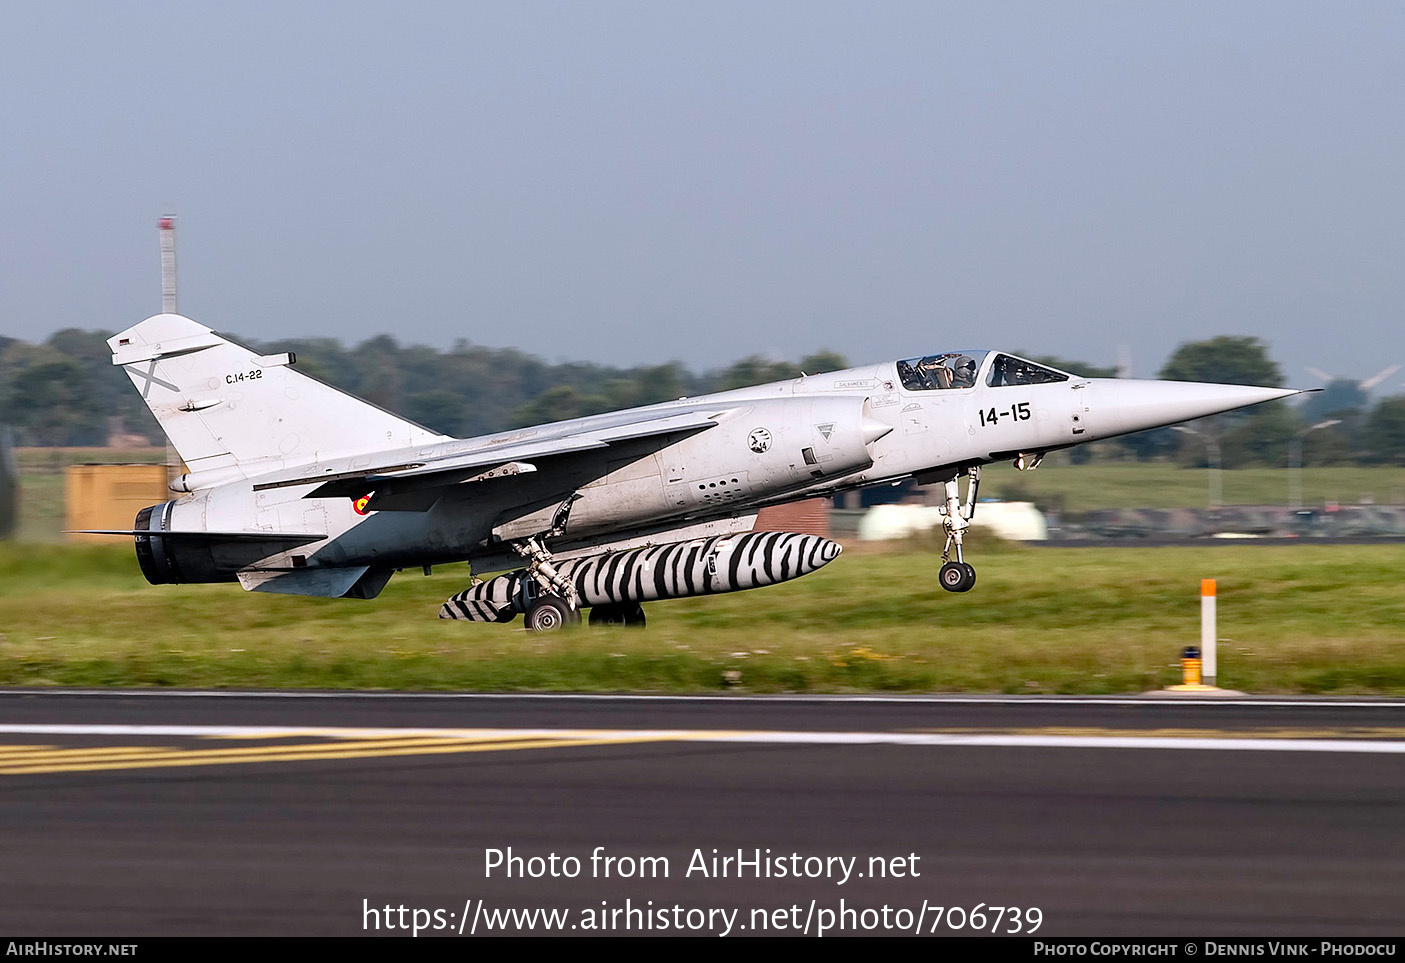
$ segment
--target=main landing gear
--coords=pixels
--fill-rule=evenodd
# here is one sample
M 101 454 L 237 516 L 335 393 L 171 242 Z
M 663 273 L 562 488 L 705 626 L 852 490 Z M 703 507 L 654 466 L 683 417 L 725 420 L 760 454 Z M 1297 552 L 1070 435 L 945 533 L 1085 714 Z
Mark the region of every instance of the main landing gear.
M 539 538 L 534 536 L 513 544 L 513 548 L 527 560 L 526 575 L 522 587 L 525 605 L 524 621 L 528 630 L 536 632 L 552 631 L 566 625 L 579 623 L 581 619 L 579 603 L 574 587 L 555 568 L 551 554 L 544 546 Z
M 524 620 L 527 630 L 535 632 L 547 632 L 581 622 L 580 601 L 573 585 L 555 567 L 551 554 L 536 536 L 515 544 L 513 548 L 527 560 L 526 574 L 521 587 L 525 612 Z M 595 605 L 590 609 L 589 624 L 643 627 L 646 621 L 642 606 L 636 602 L 620 602 Z
M 975 466 L 944 482 L 945 501 L 941 508 L 943 528 L 946 534 L 946 540 L 943 552 L 944 563 L 939 571 L 939 582 L 944 589 L 951 592 L 967 592 L 974 586 L 976 579 L 975 569 L 963 559 L 963 539 L 974 513 L 980 478 L 980 466 Z M 970 478 L 964 503 L 960 497 L 959 480 L 963 473 Z M 953 545 L 955 549 L 955 560 L 951 558 Z
M 600 604 L 593 606 L 590 611 L 588 624 L 593 626 L 602 625 L 614 625 L 638 627 L 642 628 L 647 624 L 642 606 L 636 602 L 621 602 Z
M 544 545 L 545 539 L 564 530 L 564 515 L 569 509 L 569 500 L 558 514 L 558 522 L 550 532 L 513 542 L 513 548 L 528 562 L 520 590 L 526 628 L 534 632 L 548 632 L 581 622 L 581 603 L 574 586 L 555 566 L 552 554 Z M 642 607 L 637 601 L 597 604 L 590 609 L 589 624 L 643 627 L 646 621 Z

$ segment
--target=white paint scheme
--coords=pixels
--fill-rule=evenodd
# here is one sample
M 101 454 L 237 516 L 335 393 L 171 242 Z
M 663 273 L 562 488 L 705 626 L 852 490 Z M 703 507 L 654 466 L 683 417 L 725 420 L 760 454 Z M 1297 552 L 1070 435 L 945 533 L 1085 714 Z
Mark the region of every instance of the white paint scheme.
M 1010 383 L 998 365 L 1021 359 L 991 351 L 962 355 L 967 387 L 913 388 L 911 362 L 878 364 L 469 439 L 448 439 L 296 372 L 288 355 L 261 356 L 184 317 L 164 313 L 110 338 L 114 364 L 123 366 L 191 470 L 177 486 L 189 494 L 143 513 L 134 529 L 143 570 L 153 582 L 238 581 L 251 590 L 372 598 L 396 569 L 468 560 L 477 566 L 512 564 L 511 546 L 547 542 L 556 557 L 678 540 L 669 534 L 714 522 L 728 529 L 763 506 L 915 477 L 947 482 L 978 466 L 1243 407 L 1296 393 L 1287 389 L 1163 382 L 1087 379 L 1039 368 L 1058 378 L 1044 383 Z M 373 494 L 365 515 L 352 506 L 354 498 Z

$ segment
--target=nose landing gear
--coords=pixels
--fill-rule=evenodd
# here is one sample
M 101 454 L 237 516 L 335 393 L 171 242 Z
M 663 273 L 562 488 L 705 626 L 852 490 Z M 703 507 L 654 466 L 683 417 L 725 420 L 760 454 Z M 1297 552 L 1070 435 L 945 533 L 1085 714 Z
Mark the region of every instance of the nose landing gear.
M 939 582 L 944 589 L 951 592 L 967 592 L 974 586 L 976 579 L 975 569 L 963 559 L 963 539 L 974 513 L 980 478 L 980 466 L 975 466 L 944 481 L 945 504 L 941 507 L 943 527 L 946 534 L 946 540 L 943 552 L 944 563 L 939 571 Z M 963 473 L 969 477 L 965 502 L 960 497 L 959 479 Z M 951 557 L 955 547 L 955 560 Z
M 976 578 L 975 570 L 969 563 L 948 561 L 944 563 L 939 571 L 939 580 L 943 588 L 951 592 L 963 592 L 968 591 L 974 586 Z

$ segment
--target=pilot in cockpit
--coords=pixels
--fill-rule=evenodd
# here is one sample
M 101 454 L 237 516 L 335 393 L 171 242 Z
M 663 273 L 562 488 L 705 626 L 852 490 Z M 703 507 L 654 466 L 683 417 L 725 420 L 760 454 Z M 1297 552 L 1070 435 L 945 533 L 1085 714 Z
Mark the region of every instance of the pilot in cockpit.
M 945 356 L 926 356 L 916 365 L 916 370 L 920 383 L 928 389 L 944 389 L 952 386 L 952 372 L 947 366 Z
M 975 386 L 977 370 L 976 360 L 967 355 L 962 354 L 955 357 L 953 367 L 952 383 L 954 388 L 969 388 Z
M 938 356 L 929 356 L 922 359 L 917 366 L 917 373 L 922 383 L 930 389 L 967 388 L 974 387 L 977 367 L 974 359 L 967 355 L 951 353 Z

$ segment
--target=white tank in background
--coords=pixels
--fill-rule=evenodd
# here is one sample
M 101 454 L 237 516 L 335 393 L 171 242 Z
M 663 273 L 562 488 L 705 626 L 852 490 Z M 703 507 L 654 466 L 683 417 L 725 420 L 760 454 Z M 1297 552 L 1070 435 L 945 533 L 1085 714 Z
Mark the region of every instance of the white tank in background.
M 942 527 L 940 509 L 935 506 L 911 505 L 879 505 L 870 509 L 860 521 L 858 533 L 861 540 L 889 540 L 905 538 L 917 533 Z M 1048 536 L 1045 518 L 1031 502 L 981 502 L 972 522 L 972 526 L 987 529 L 1000 538 L 1013 541 L 1033 541 L 1046 540 Z

